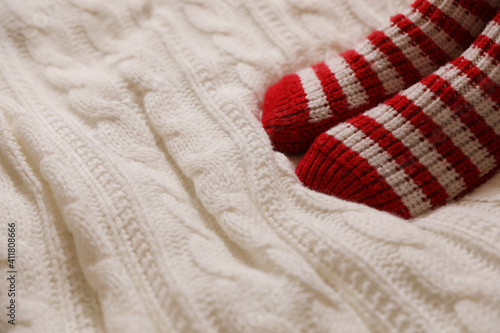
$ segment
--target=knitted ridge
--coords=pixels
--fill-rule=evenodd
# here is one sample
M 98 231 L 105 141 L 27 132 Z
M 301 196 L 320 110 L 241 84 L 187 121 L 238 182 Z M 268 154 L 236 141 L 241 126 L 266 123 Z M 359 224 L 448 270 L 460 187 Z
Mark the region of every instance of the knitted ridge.
M 500 71 L 498 67 L 500 59 L 500 14 L 498 14 L 468 50 L 452 62 L 375 108 L 334 127 L 318 137 L 298 167 L 297 174 L 306 185 L 316 190 L 361 203 L 408 218 L 416 216 L 469 192 L 491 178 L 498 169 L 500 160 Z
M 410 7 L 408 13 L 393 16 L 389 26 L 373 32 L 353 49 L 344 52 L 333 58 L 286 76 L 267 91 L 264 102 L 262 123 L 276 149 L 285 153 L 299 153 L 305 151 L 319 134 L 336 124 L 371 108 L 401 90 L 410 86 L 457 56 L 470 45 L 495 13 L 495 8 L 487 1 L 453 0 L 417 0 Z

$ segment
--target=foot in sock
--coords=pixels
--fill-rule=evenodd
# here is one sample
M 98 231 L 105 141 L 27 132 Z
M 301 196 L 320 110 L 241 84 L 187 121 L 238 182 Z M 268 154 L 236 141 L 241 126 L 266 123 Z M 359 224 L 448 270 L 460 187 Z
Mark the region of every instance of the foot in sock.
M 418 0 L 411 5 L 406 15 L 400 14 L 391 18 L 391 23 L 388 27 L 374 32 L 353 49 L 345 52 L 327 61 L 286 76 L 279 82 L 270 88 L 266 94 L 263 106 L 263 125 L 276 149 L 285 153 L 299 153 L 305 151 L 319 134 L 336 124 L 371 108 L 398 92 L 414 84 L 463 52 L 484 28 L 487 22 L 492 19 L 498 6 L 498 0 Z
M 413 217 L 442 205 L 473 190 L 493 176 L 500 165 L 500 11 L 468 50 L 452 62 L 380 105 L 332 128 L 316 139 L 297 168 L 296 172 L 301 181 L 312 189 L 393 213 L 405 218 Z

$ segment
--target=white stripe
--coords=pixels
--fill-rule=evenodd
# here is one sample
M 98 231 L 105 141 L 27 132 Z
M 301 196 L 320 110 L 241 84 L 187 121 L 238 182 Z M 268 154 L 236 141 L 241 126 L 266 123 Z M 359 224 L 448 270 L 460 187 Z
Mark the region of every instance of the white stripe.
M 498 40 L 499 34 L 500 24 L 493 20 L 491 20 L 481 34 L 487 36 L 493 40 L 498 44 Z
M 348 63 L 342 57 L 338 56 L 333 58 L 325 63 L 330 70 L 335 76 L 346 97 L 349 108 L 355 108 L 364 105 L 368 103 L 368 96 L 365 90 L 356 76 L 354 72 L 350 67 Z
M 309 67 L 297 72 L 306 95 L 306 98 L 308 102 L 309 114 L 309 123 L 315 123 L 328 118 L 333 114 L 331 110 L 322 86 L 320 81 L 317 77 L 314 71 L 311 67 Z
M 473 45 L 467 49 L 462 55 L 466 59 L 473 63 L 485 73 L 490 73 L 498 67 L 495 60 L 490 56 L 486 55 L 483 50 Z M 499 84 L 500 82 L 500 78 L 495 75 L 490 74 L 491 78 L 495 81 L 493 78 L 497 79 L 496 83 Z
M 463 47 L 462 47 L 447 33 L 438 25 L 432 22 L 427 18 L 424 17 L 419 11 L 414 11 L 407 17 L 419 27 L 425 35 L 433 40 L 435 44 L 439 46 L 452 60 L 463 51 Z
M 389 60 L 387 56 L 372 44 L 369 40 L 365 40 L 357 50 L 357 52 L 365 58 L 367 62 L 371 64 L 371 69 L 375 72 L 382 83 L 387 95 L 391 95 L 405 88 L 405 83 L 403 79 Z
M 396 137 L 429 172 L 446 190 L 450 199 L 458 195 L 466 189 L 466 184 L 463 178 L 457 173 L 453 167 L 436 149 L 433 144 L 428 141 L 425 136 L 397 111 L 387 105 L 381 104 L 380 106 L 365 113 L 366 116 L 375 120 Z
M 483 93 L 480 88 L 472 86 L 472 83 L 465 73 L 450 64 L 448 69 L 440 76 L 450 84 L 453 83 L 454 88 L 474 109 L 477 114 L 481 116 L 484 115 L 485 123 L 496 121 L 495 127 L 498 127 L 498 116 L 498 110 L 488 108 L 488 101 L 483 97 Z M 479 156 L 484 156 L 484 160 L 481 161 L 482 168 L 478 170 L 485 170 L 480 174 L 482 176 L 496 167 L 497 163 L 495 157 L 488 152 L 487 148 L 480 144 L 478 139 L 478 143 L 484 148 L 484 152 L 478 152 Z M 464 109 L 464 116 L 468 117 L 467 110 Z
M 494 157 L 490 155 L 486 148 L 482 146 L 476 137 L 470 130 L 446 104 L 440 100 L 438 96 L 433 93 L 425 86 L 419 82 L 410 88 L 400 94 L 412 100 L 414 104 L 423 109 L 424 113 L 432 118 L 432 119 L 452 141 L 478 168 L 481 176 L 485 175 L 495 165 L 495 161 Z
M 437 67 L 427 54 L 425 54 L 409 36 L 401 30 L 394 24 L 392 24 L 391 27 L 383 31 L 387 37 L 391 39 L 395 45 L 397 45 L 400 50 L 419 72 L 420 77 L 424 77 L 433 72 Z
M 452 8 L 444 8 L 440 7 L 441 11 L 445 12 L 446 14 L 454 19 L 473 36 L 477 36 L 484 28 L 486 22 L 483 21 L 478 17 L 474 15 L 467 10 L 461 6 L 453 2 L 449 2 L 448 6 Z
M 403 203 L 409 210 L 412 217 L 432 208 L 430 202 L 419 186 L 414 183 L 414 182 L 386 151 L 362 132 L 349 123 L 342 123 L 325 132 L 340 141 L 345 145 L 367 161 L 371 166 L 375 168 L 380 175 L 401 199 Z
M 484 100 L 484 93 L 482 89 L 475 87 L 465 97 L 468 102 L 474 105 L 481 101 L 476 108 L 477 113 L 483 117 L 488 125 L 494 130 L 497 135 L 500 135 L 500 108 L 498 104 L 491 99 L 491 96 Z M 464 58 L 472 62 L 495 83 L 498 85 L 497 87 L 491 87 L 492 90 L 497 89 L 500 85 L 500 69 L 493 58 L 483 54 L 480 48 L 474 46 L 470 48 L 463 54 Z

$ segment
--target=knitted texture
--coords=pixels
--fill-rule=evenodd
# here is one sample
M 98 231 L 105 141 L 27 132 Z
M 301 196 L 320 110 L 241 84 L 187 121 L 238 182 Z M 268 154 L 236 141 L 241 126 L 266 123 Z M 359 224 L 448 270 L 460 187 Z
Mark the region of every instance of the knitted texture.
M 297 168 L 298 177 L 311 188 L 349 200 L 358 202 L 408 218 L 412 217 L 444 204 L 476 188 L 494 175 L 500 164 L 500 12 L 464 54 L 418 83 L 373 109 L 331 129 L 317 139 Z
M 260 121 L 262 101 L 267 88 L 283 76 L 348 48 L 410 4 L 405 0 L 334 0 L 328 1 L 280 0 L 13 0 L 0 2 L 0 315 L 0 333 L 136 333 L 177 332 L 188 333 L 457 332 L 492 333 L 500 326 L 498 312 L 500 305 L 500 180 L 498 176 L 459 201 L 408 222 L 396 216 L 307 189 L 300 183 L 288 158 L 273 149 Z M 16 327 L 7 323 L 7 223 L 16 223 Z
M 319 134 L 336 124 L 371 108 L 403 89 L 410 86 L 462 53 L 473 41 L 496 12 L 495 8 L 489 3 L 483 0 L 476 1 L 466 0 L 416 0 L 406 13 L 393 16 L 390 23 L 387 27 L 372 33 L 353 49 L 344 52 L 326 61 L 286 76 L 267 91 L 263 107 L 263 124 L 275 148 L 285 153 L 299 153 L 305 151 Z

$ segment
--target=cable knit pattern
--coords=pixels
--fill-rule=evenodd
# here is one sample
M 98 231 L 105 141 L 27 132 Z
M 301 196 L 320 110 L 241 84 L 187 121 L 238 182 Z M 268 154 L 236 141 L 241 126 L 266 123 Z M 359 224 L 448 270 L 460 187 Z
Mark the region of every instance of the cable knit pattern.
M 18 308 L 16 326 L 9 325 L 2 313 L 0 331 L 49 333 L 68 332 L 273 332 L 493 332 L 499 326 L 500 290 L 500 177 L 495 177 L 468 197 L 415 219 L 412 223 L 383 212 L 311 191 L 301 185 L 290 162 L 280 153 L 274 151 L 259 119 L 265 89 L 284 75 L 317 62 L 332 53 L 348 48 L 393 14 L 408 5 L 408 1 L 380 1 L 218 0 L 212 1 L 130 0 L 93 1 L 89 0 L 9 1 L 0 3 L 0 242 L 5 250 L 8 221 L 17 224 Z M 0 306 L 7 306 L 6 279 L 0 279 Z M 6 250 L 0 251 L 1 274 L 7 271 Z

